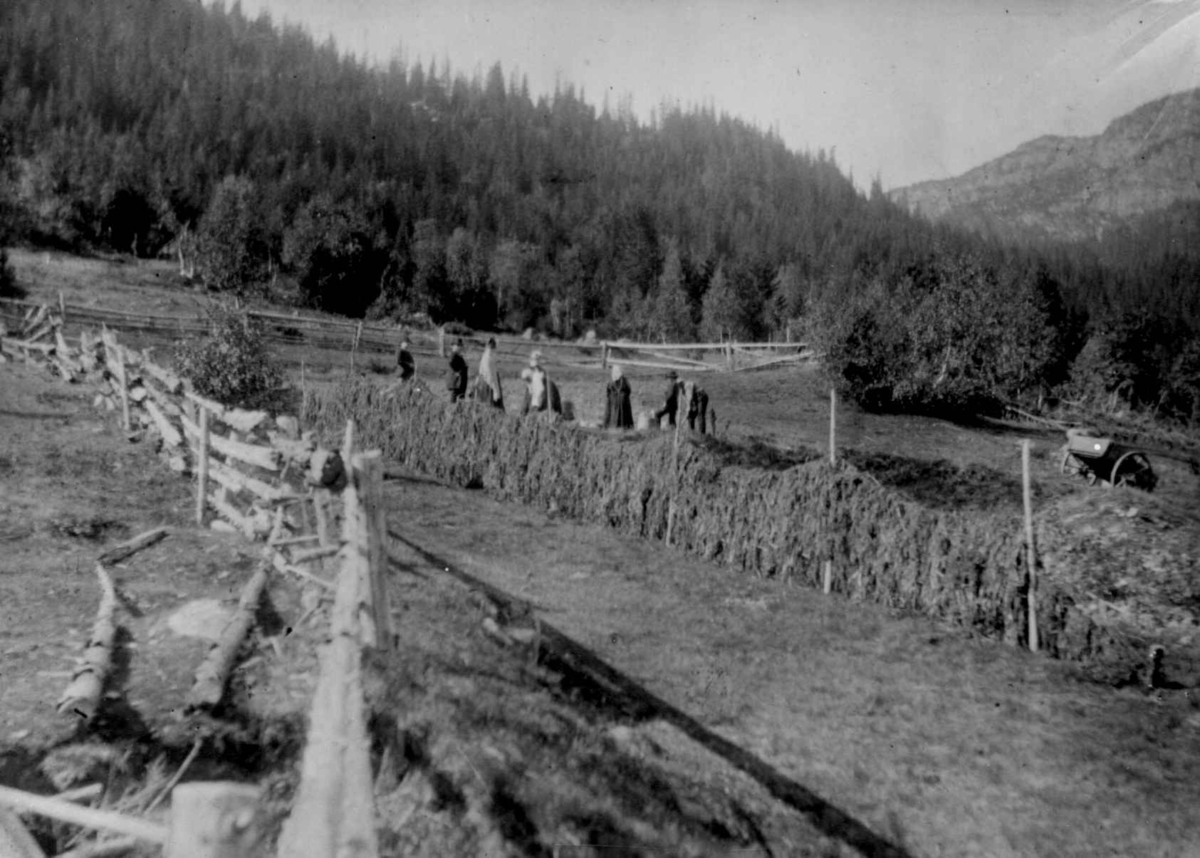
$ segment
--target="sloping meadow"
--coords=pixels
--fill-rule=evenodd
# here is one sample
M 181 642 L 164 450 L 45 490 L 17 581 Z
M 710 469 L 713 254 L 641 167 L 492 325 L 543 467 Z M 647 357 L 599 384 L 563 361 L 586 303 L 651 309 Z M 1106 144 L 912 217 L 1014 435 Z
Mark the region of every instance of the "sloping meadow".
M 358 444 L 382 449 L 386 458 L 456 485 L 485 489 L 498 499 L 519 501 L 651 539 L 670 540 L 671 544 L 741 571 L 821 588 L 826 559 L 831 561 L 833 593 L 917 612 L 1018 646 L 1028 638 L 1028 579 L 1021 518 L 1009 512 L 987 513 L 931 509 L 901 495 L 850 464 L 829 465 L 813 451 L 776 451 L 728 445 L 709 437 L 681 434 L 677 462 L 673 433 L 607 434 L 537 417 L 521 418 L 468 402 L 455 405 L 412 386 L 386 391 L 364 380 L 308 394 L 302 420 L 324 440 L 337 440 L 348 418 L 355 421 Z M 1095 562 L 1072 531 L 1054 514 L 1039 516 L 1035 529 L 1042 565 L 1036 595 L 1040 649 L 1056 657 L 1083 662 L 1097 679 L 1120 680 L 1144 660 L 1150 643 L 1192 644 L 1188 635 L 1168 635 L 1149 617 L 1096 609 L 1096 595 L 1079 587 L 1085 576 L 1071 564 Z

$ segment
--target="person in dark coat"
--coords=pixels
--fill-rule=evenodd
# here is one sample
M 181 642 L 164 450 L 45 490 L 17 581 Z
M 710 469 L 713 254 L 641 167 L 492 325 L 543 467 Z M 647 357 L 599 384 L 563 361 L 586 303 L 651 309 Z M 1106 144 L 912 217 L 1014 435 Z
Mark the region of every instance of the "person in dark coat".
M 624 378 L 622 367 L 614 365 L 611 378 L 606 389 L 606 411 L 603 425 L 607 428 L 631 429 L 634 425 L 631 403 L 631 389 L 628 381 Z
M 462 353 L 463 341 L 459 337 L 452 346 L 447 383 L 447 388 L 450 393 L 452 402 L 457 402 L 465 396 L 467 390 L 468 368 Z
M 699 433 L 705 434 L 707 430 L 707 425 L 709 398 L 707 393 L 702 388 L 690 382 L 684 385 L 684 394 L 686 398 L 686 416 L 689 429 L 695 431 L 699 423 Z
M 664 406 L 654 413 L 653 420 L 655 424 L 661 425 L 661 420 L 664 415 L 668 417 L 668 426 L 675 426 L 681 385 L 676 371 L 672 370 L 667 373 L 668 383 L 664 393 Z
M 415 361 L 409 349 L 409 343 L 406 337 L 401 342 L 396 353 L 396 363 L 399 375 L 401 381 L 406 381 L 412 378 L 415 374 Z

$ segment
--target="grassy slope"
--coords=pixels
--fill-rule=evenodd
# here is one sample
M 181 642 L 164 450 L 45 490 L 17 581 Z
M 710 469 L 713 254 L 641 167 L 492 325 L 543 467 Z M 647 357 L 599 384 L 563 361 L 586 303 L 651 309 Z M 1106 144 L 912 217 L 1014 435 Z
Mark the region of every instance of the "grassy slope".
M 553 611 L 545 615 L 679 709 L 919 854 L 1183 854 L 1196 835 L 1197 723 L 1193 701 L 1177 693 L 1158 703 L 1131 691 L 1113 691 L 1076 683 L 1067 667 L 855 606 L 832 603 L 762 582 L 737 581 L 690 558 L 664 557 L 661 548 L 620 542 L 522 510 L 473 506 L 477 497 L 425 493 L 411 486 L 398 501 L 409 536 Z M 498 670 L 457 616 L 445 608 L 456 600 L 433 589 L 411 597 L 414 660 L 385 671 L 387 688 L 421 687 L 424 695 L 403 712 L 446 738 L 427 770 L 447 772 L 461 795 L 467 770 L 449 758 L 492 732 L 515 744 L 521 772 L 541 772 L 544 759 L 527 765 L 539 719 L 564 704 L 537 669 L 518 699 L 542 701 L 530 720 L 500 729 L 514 714 L 493 676 Z M 877 476 L 925 500 L 962 506 L 1020 503 L 1016 436 L 919 418 L 870 416 L 843 411 L 841 444 L 874 461 Z M 705 377 L 725 433 L 775 444 L 822 444 L 827 430 L 827 400 L 816 374 L 765 372 Z M 37 300 L 65 297 L 173 313 L 198 304 L 192 293 L 161 289 L 170 266 L 121 266 L 14 254 L 14 262 Z M 719 783 L 722 764 L 653 719 L 632 724 L 610 713 L 584 729 L 583 756 L 615 736 L 644 754 L 672 747 L 684 769 L 677 784 Z M 525 819 L 542 801 L 528 782 L 446 807 L 435 792 L 404 798 L 422 782 L 415 776 L 399 785 L 396 811 L 452 828 L 470 806 L 492 807 L 518 796 Z M 1056 475 L 1055 436 L 1035 440 L 1038 502 L 1090 503 L 1093 496 Z M 282 353 L 295 370 L 304 359 L 309 382 L 331 383 L 344 376 L 345 354 L 296 350 Z M 1196 487 L 1185 469 L 1155 460 L 1164 474 L 1162 503 L 1176 514 L 1195 499 Z M 587 417 L 602 399 L 602 378 L 559 370 L 556 376 Z M 738 798 L 761 829 L 801 824 L 791 816 L 774 817 L 752 792 Z M 636 408 L 651 408 L 662 379 L 632 372 Z M 769 841 L 778 854 L 794 854 L 785 843 L 823 848 L 820 836 L 793 832 Z M 679 822 L 682 837 L 696 836 L 692 823 L 734 811 L 711 808 Z M 542 829 L 582 837 L 556 813 L 539 817 Z M 440 359 L 418 355 L 422 376 L 440 378 Z M 519 365 L 501 366 L 512 389 Z M 965 478 L 936 460 L 973 469 Z M 131 269 L 143 286 L 120 285 Z M 420 666 L 424 685 L 411 675 Z

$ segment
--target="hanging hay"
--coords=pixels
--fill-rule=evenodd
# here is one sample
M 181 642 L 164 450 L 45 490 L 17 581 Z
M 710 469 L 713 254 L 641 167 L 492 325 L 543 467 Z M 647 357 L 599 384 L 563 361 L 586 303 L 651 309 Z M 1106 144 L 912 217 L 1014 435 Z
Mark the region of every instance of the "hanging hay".
M 680 441 L 678 478 L 672 467 L 673 448 L 670 434 L 630 434 L 619 437 L 583 431 L 574 426 L 518 417 L 469 404 L 454 406 L 411 387 L 384 392 L 363 381 L 309 396 L 303 419 L 327 443 L 333 443 L 348 418 L 355 421 L 361 445 L 382 448 L 386 457 L 453 484 L 485 488 L 496 497 L 558 510 L 577 519 L 602 522 L 623 532 L 664 540 L 673 499 L 672 544 L 748 573 L 821 587 L 824 561 L 832 560 L 832 590 L 851 598 L 919 612 L 1014 644 L 1026 638 L 1026 563 L 1021 518 L 1009 512 L 966 512 L 929 508 L 888 489 L 849 463 L 831 466 L 815 452 L 736 449 L 708 437 L 687 436 Z M 1044 650 L 1059 658 L 1109 661 L 1130 658 L 1140 642 L 1078 610 L 1073 590 L 1057 583 L 1054 568 L 1039 573 L 1038 624 Z M 1044 521 L 1037 536 L 1039 547 L 1053 546 L 1063 533 Z

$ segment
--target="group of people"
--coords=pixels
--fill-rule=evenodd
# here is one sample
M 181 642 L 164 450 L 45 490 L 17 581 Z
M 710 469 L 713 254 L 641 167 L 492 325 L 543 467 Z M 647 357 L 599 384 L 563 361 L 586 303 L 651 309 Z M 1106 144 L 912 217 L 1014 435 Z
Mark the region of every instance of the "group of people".
M 653 412 L 652 419 L 653 424 L 661 425 L 663 416 L 667 418 L 668 426 L 676 426 L 677 414 L 686 420 L 690 429 L 706 433 L 708 420 L 708 394 L 693 382 L 680 381 L 677 371 L 672 370 L 667 373 L 667 383 L 664 393 L 662 407 Z M 635 427 L 631 402 L 631 387 L 619 365 L 614 365 L 606 391 L 606 407 L 603 425 L 607 428 L 627 429 Z
M 471 397 L 477 401 L 505 411 L 503 390 L 497 363 L 495 338 L 488 338 L 482 353 L 473 385 L 468 384 L 469 371 L 463 352 L 464 344 L 462 338 L 457 338 L 452 345 L 446 384 L 452 403 Z M 541 352 L 533 351 L 529 358 L 529 365 L 520 373 L 527 386 L 520 414 L 524 415 L 533 412 L 551 411 L 562 414 L 561 398 L 556 385 L 549 378 L 541 362 Z
M 469 367 L 463 354 L 464 342 L 458 337 L 451 346 L 446 384 L 452 403 L 469 398 L 501 410 L 505 409 L 502 385 L 498 368 L 495 338 L 488 338 L 481 356 L 473 385 L 469 384 Z M 677 371 L 668 371 L 662 406 L 653 413 L 653 422 L 660 425 L 663 417 L 667 418 L 669 426 L 676 426 L 677 416 L 685 418 L 690 429 L 706 433 L 708 418 L 708 394 L 693 382 L 680 381 Z M 556 384 L 551 380 L 542 364 L 542 352 L 534 350 L 530 355 L 529 364 L 520 373 L 526 387 L 521 415 L 546 411 L 563 414 L 562 400 Z M 614 364 L 606 390 L 606 402 L 603 427 L 629 430 L 635 427 L 631 397 L 633 392 L 621 366 Z M 396 353 L 397 370 L 402 382 L 415 376 L 415 362 L 409 350 L 408 339 L 403 339 Z

